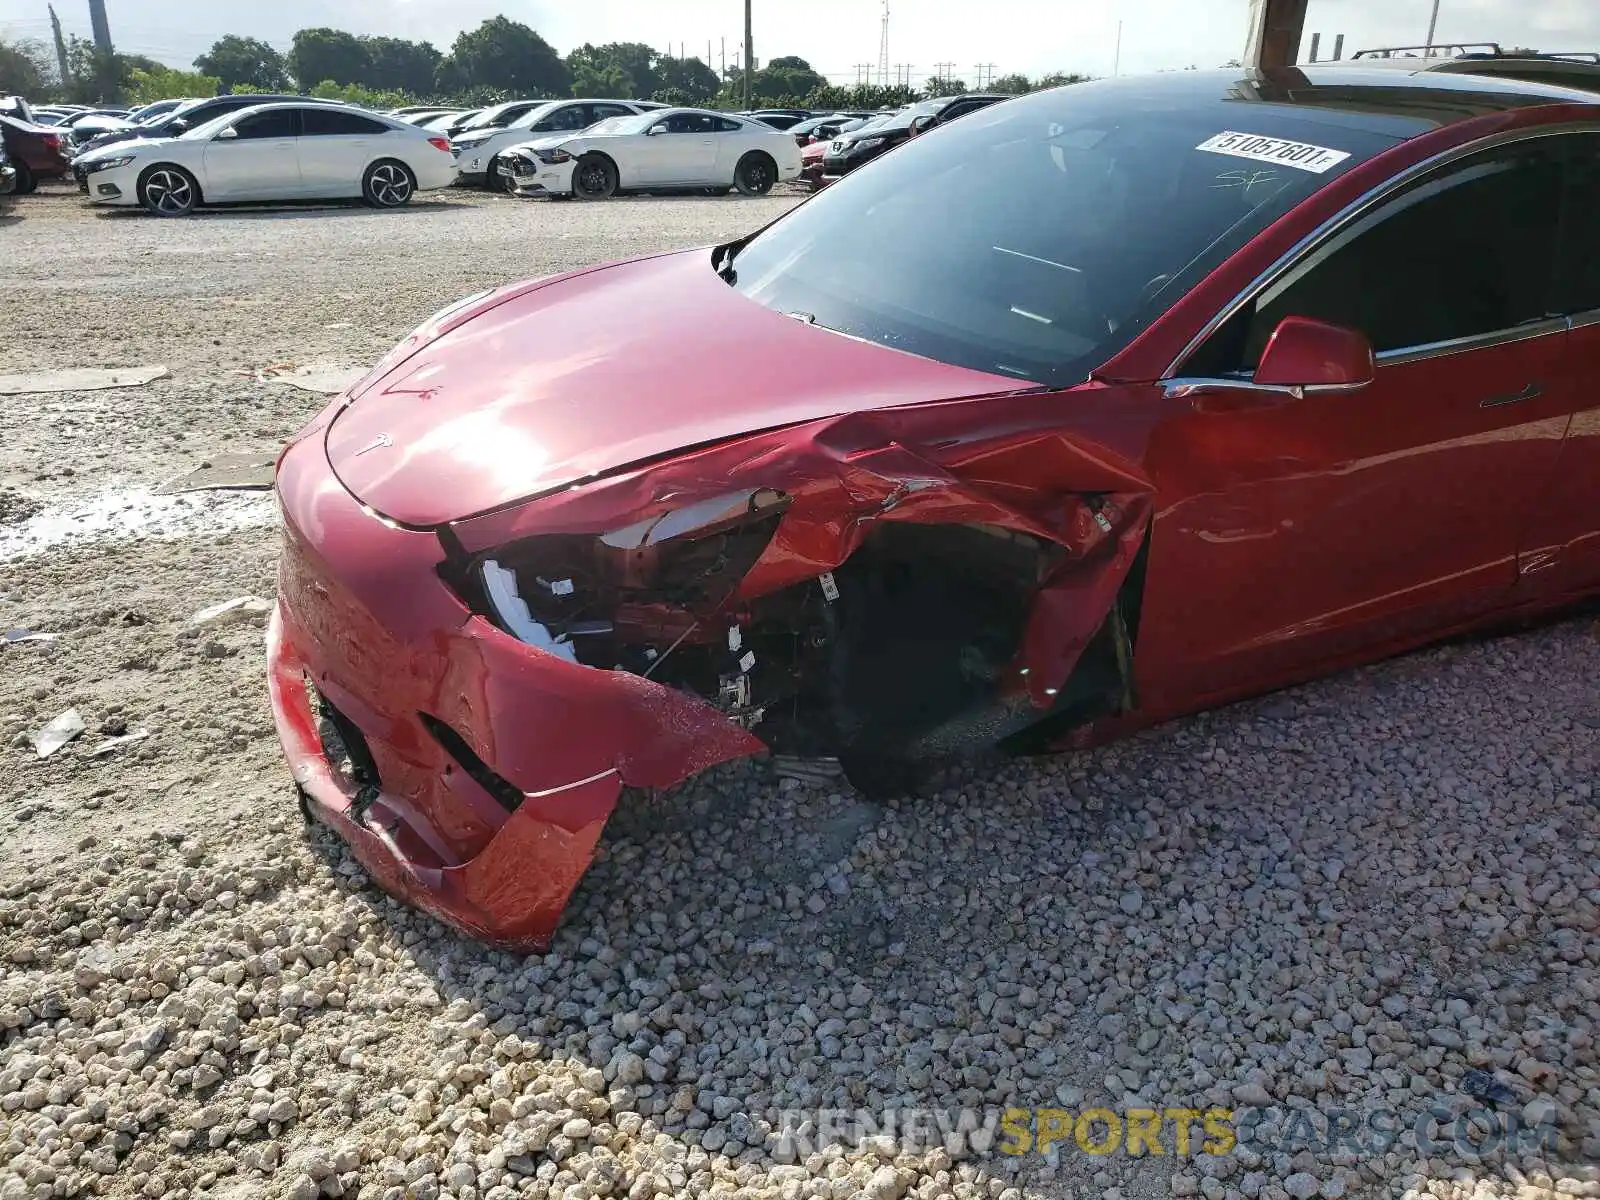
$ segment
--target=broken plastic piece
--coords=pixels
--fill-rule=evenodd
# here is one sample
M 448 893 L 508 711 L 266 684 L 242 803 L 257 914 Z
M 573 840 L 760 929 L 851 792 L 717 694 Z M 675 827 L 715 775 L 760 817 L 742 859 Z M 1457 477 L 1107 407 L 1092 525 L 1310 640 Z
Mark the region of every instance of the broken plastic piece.
M 141 728 L 124 735 L 108 739 L 95 746 L 89 753 L 91 757 L 97 757 L 109 754 L 125 746 L 143 740 L 149 736 L 149 731 Z
M 774 755 L 771 759 L 772 772 L 779 778 L 795 779 L 807 784 L 820 785 L 835 782 L 842 778 L 843 770 L 839 759 L 832 757 L 804 757 L 789 755 Z
M 1511 1103 L 1517 1099 L 1516 1093 L 1485 1070 L 1475 1068 L 1467 1070 L 1461 1077 L 1462 1088 L 1468 1095 L 1491 1104 Z
M 85 723 L 76 708 L 69 708 L 51 721 L 35 735 L 33 742 L 38 758 L 43 759 L 49 757 L 81 734 L 85 728 Z
M 518 591 L 515 572 L 501 567 L 495 560 L 489 559 L 482 563 L 482 576 L 486 591 L 498 615 L 512 634 L 525 643 L 571 662 L 577 663 L 576 652 L 570 644 L 557 641 L 544 626 L 533 619 L 530 610 Z
M 216 624 L 231 624 L 246 620 L 265 617 L 272 611 L 273 605 L 271 601 L 249 596 L 241 596 L 208 607 L 198 611 L 191 618 L 191 624 L 197 625 Z
M 822 573 L 818 578 L 825 600 L 832 603 L 839 599 L 840 593 L 833 572 L 828 571 Z
M 565 596 L 574 594 L 574 582 L 570 579 L 559 579 L 551 582 L 547 585 L 553 596 Z
M 727 637 L 728 647 L 731 652 L 736 653 L 740 650 L 743 641 L 741 628 L 736 624 L 730 626 L 728 630 Z
M 747 651 L 739 660 L 739 665 L 742 672 L 747 674 L 754 668 L 756 661 L 756 656 L 753 651 Z
M 1103 532 L 1110 533 L 1113 529 L 1113 524 L 1109 517 L 1102 511 L 1096 510 L 1094 514 L 1094 519 L 1097 525 Z

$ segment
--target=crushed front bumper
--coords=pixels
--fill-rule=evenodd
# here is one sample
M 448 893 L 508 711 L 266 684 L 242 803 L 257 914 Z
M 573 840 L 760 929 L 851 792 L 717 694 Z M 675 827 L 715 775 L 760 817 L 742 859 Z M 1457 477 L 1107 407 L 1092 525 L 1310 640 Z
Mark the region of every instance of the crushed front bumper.
M 583 874 L 623 786 L 666 787 L 717 763 L 764 750 L 763 744 L 699 699 L 635 676 L 586 668 L 529 647 L 468 610 L 437 574 L 444 553 L 435 534 L 386 524 L 361 506 L 332 475 L 318 435 L 293 444 L 279 465 L 278 488 L 284 535 L 278 603 L 267 634 L 269 692 L 277 730 L 308 815 L 336 831 L 385 890 L 488 944 L 517 951 L 547 948 L 570 895 Z M 340 737 L 365 771 L 342 771 L 319 729 L 322 705 L 337 713 Z

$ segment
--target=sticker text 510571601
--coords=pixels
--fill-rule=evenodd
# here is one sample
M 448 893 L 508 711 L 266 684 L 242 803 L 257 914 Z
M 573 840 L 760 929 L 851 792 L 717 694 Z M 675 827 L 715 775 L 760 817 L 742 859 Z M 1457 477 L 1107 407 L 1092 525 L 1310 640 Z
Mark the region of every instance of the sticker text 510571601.
M 1287 166 L 1314 173 L 1322 173 L 1348 159 L 1348 152 L 1311 144 L 1254 134 L 1225 130 L 1202 142 L 1196 150 Z

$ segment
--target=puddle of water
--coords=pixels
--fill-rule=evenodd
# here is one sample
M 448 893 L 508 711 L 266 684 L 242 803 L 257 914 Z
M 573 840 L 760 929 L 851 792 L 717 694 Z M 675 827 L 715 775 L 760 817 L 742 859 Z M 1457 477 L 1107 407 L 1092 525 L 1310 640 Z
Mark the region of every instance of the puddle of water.
M 97 497 L 49 506 L 16 525 L 0 526 L 0 564 L 52 551 L 86 544 L 152 538 L 167 540 L 270 526 L 278 519 L 273 493 L 194 493 L 158 496 L 148 486 L 115 489 Z

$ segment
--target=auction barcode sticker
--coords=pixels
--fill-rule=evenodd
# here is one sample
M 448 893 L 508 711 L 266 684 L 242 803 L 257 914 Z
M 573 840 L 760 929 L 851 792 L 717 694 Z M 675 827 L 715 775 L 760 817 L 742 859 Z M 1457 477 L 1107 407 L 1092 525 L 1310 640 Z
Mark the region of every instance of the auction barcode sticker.
M 1348 152 L 1306 143 L 1234 131 L 1222 131 L 1198 145 L 1197 150 L 1263 162 L 1290 166 L 1313 173 L 1322 173 L 1349 158 Z

